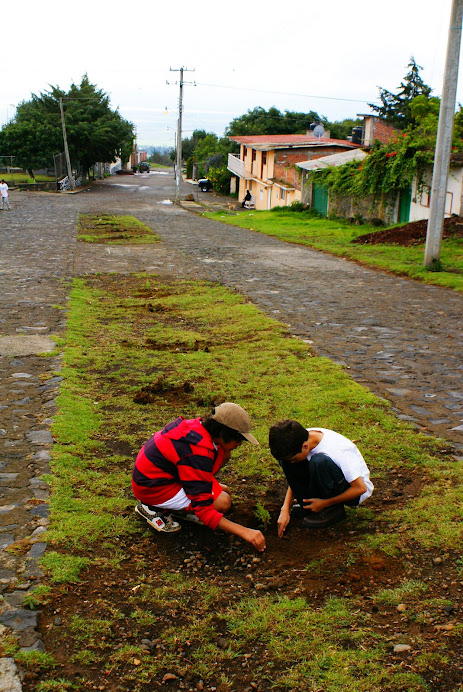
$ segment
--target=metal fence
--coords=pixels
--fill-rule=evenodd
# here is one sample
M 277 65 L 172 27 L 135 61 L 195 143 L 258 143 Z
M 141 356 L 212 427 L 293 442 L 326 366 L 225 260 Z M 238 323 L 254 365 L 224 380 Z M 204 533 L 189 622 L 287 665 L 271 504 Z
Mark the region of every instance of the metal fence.
M 54 162 L 56 181 L 60 180 L 66 176 L 67 172 L 65 154 L 64 152 L 58 154 L 54 154 Z

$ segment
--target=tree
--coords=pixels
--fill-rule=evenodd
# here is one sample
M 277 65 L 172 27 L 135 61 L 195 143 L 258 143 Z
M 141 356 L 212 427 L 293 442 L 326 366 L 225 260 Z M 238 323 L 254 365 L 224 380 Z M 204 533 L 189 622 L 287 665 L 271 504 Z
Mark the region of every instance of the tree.
M 261 107 L 257 107 L 247 111 L 247 113 L 232 120 L 226 130 L 226 135 L 237 136 L 270 134 L 304 134 L 309 130 L 310 126 L 313 122 L 322 122 L 325 126 L 327 122 L 325 118 L 321 118 L 316 112 L 312 111 L 305 113 L 289 111 L 281 112 L 276 107 L 271 107 L 268 111 Z
M 207 137 L 207 132 L 204 130 L 194 130 L 191 137 L 182 139 L 182 157 L 184 160 L 188 159 L 193 156 L 194 151 L 197 147 L 201 141 Z
M 374 104 L 368 104 L 378 115 L 399 129 L 403 129 L 415 123 L 414 117 L 411 110 L 411 102 L 418 96 L 422 95 L 429 99 L 432 89 L 424 83 L 420 75 L 420 70 L 423 68 L 417 64 L 413 56 L 411 56 L 408 66 L 409 70 L 402 81 L 395 94 L 385 89 L 380 87 L 380 96 L 381 106 Z
M 355 119 L 345 119 L 341 121 L 334 121 L 328 123 L 328 129 L 330 132 L 330 137 L 334 139 L 338 139 L 345 140 L 352 135 L 352 129 L 355 127 L 361 127 L 363 122 L 361 118 Z
M 51 87 L 50 91 L 42 93 L 38 96 L 32 93 L 30 101 L 24 101 L 18 106 L 15 117 L 10 123 L 3 127 L 0 133 L 0 148 L 14 156 L 15 165 L 23 166 L 32 174 L 33 169 L 53 166 L 53 154 L 63 151 L 63 142 L 59 104 L 59 98 L 63 99 L 67 135 L 70 157 L 74 167 L 87 175 L 91 166 L 98 162 L 113 162 L 119 154 L 124 158 L 133 149 L 134 131 L 133 125 L 122 117 L 117 110 L 111 110 L 108 96 L 89 81 L 87 75 L 84 75 L 79 86 L 72 84 L 67 93 L 58 87 Z
M 157 149 L 153 147 L 151 155 L 148 158 L 149 161 L 153 163 L 168 166 L 170 165 L 170 150 L 162 147 Z
M 193 162 L 197 164 L 199 177 L 204 177 L 209 175 L 210 168 L 220 168 L 227 165 L 228 153 L 237 151 L 237 143 L 231 141 L 228 137 L 219 137 L 214 133 L 208 133 L 203 130 L 195 130 L 192 137 L 184 140 L 182 138 L 182 156 L 187 162 L 187 177 L 191 175 L 192 171 Z

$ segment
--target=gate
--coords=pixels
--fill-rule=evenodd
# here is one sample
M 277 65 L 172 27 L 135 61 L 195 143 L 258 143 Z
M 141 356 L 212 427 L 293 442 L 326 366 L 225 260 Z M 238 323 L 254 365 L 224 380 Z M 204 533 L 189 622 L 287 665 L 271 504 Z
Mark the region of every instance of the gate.
M 405 188 L 400 191 L 399 210 L 398 219 L 398 223 L 407 223 L 410 217 L 411 197 L 411 187 Z
M 318 212 L 324 216 L 327 216 L 328 206 L 328 190 L 325 186 L 318 184 L 314 183 L 313 186 L 312 207 Z

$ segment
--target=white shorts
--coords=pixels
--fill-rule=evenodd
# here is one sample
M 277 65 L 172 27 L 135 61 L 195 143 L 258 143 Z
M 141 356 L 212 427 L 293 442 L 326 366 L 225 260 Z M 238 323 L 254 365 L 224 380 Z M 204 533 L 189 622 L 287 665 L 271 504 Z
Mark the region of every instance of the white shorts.
M 174 497 L 168 500 L 163 503 L 157 504 L 156 507 L 171 510 L 181 510 L 185 509 L 190 506 L 190 501 L 182 487 Z

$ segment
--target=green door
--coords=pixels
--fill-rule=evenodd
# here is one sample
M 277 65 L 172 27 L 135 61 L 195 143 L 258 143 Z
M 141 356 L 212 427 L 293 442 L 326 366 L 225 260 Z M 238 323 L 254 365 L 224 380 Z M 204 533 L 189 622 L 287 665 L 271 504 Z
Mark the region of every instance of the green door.
M 317 211 L 324 216 L 327 216 L 328 206 L 328 190 L 325 186 L 318 184 L 313 184 L 313 190 L 312 207 Z
M 410 217 L 411 197 L 411 187 L 405 188 L 400 191 L 399 214 L 398 223 L 407 223 Z

